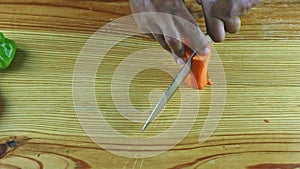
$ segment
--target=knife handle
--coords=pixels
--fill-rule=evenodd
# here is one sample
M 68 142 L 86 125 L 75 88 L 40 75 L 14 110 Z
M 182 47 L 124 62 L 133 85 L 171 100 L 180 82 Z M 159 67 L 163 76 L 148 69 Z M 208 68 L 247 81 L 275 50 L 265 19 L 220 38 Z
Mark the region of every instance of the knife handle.
M 195 57 L 193 57 L 191 65 L 191 71 L 187 77 L 186 76 L 185 82 L 187 85 L 195 89 L 202 89 L 207 86 L 212 84 L 210 80 L 208 78 L 208 74 L 207 69 L 208 65 L 211 55 L 211 53 L 209 53 L 209 54 L 205 56 L 201 56 L 197 54 Z M 190 57 L 193 52 L 190 48 L 185 45 L 185 58 L 186 60 Z

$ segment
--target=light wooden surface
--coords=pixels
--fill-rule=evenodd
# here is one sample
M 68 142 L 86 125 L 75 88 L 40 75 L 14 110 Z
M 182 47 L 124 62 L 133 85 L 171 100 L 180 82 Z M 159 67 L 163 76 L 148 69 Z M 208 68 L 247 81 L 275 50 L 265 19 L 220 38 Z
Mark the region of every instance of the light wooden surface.
M 160 155 L 148 158 L 138 159 L 116 156 L 97 146 L 86 134 L 80 125 L 73 107 L 72 92 L 72 78 L 74 66 L 79 53 L 88 38 L 98 29 L 106 23 L 130 13 L 127 0 L 109 1 L 92 1 L 46 0 L 40 1 L 0 0 L 0 30 L 18 43 L 18 50 L 15 60 L 8 70 L 0 72 L 0 88 L 3 108 L 0 113 L 0 169 L 30 169 L 41 168 L 50 169 L 127 168 L 198 168 L 209 169 L 246 168 L 250 169 L 267 168 L 281 168 L 292 169 L 300 166 L 300 75 L 299 67 L 300 61 L 300 0 L 262 0 L 261 4 L 248 15 L 242 18 L 243 23 L 241 31 L 234 35 L 228 35 L 225 41 L 215 46 L 223 62 L 227 79 L 227 101 L 222 119 L 213 136 L 203 144 L 198 144 L 198 137 L 210 105 L 210 89 L 201 91 L 201 107 L 195 124 L 185 139 L 172 149 Z M 103 107 L 107 112 L 108 123 L 124 134 L 137 136 L 141 134 L 139 130 L 140 123 L 132 124 L 118 116 L 108 92 L 111 76 L 111 71 L 129 51 L 150 47 L 159 47 L 156 43 L 145 37 L 128 38 L 128 45 L 121 44 L 113 49 L 107 58 L 108 64 L 104 64 L 103 72 L 97 74 L 97 102 L 104 103 Z M 140 109 L 149 108 L 148 96 L 152 89 L 164 89 L 171 79 L 167 74 L 153 69 L 138 75 L 134 83 L 131 98 L 133 103 Z M 191 0 L 188 4 L 195 16 L 201 17 L 200 8 L 194 6 Z M 157 81 L 149 82 L 144 76 L 156 73 Z M 165 113 L 176 110 L 176 97 Z M 11 148 L 7 146 L 7 141 L 16 141 L 17 145 Z M 170 123 L 161 123 L 161 130 L 165 129 Z M 204 29 L 203 18 L 199 18 L 199 24 Z M 155 128 L 149 128 L 148 133 L 155 132 Z M 139 86 L 139 82 L 145 84 Z

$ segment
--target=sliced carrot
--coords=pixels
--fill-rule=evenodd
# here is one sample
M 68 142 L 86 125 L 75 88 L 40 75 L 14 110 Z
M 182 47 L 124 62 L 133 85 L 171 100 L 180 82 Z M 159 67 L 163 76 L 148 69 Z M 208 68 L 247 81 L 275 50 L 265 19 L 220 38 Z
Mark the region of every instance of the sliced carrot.
M 196 89 L 202 89 L 208 85 L 211 85 L 211 81 L 208 78 L 207 66 L 211 56 L 211 53 L 209 53 L 209 54 L 205 56 L 201 56 L 197 55 L 192 59 L 191 70 L 190 74 L 189 74 L 185 80 L 185 83 L 189 86 Z M 185 46 L 185 58 L 188 59 L 192 53 L 193 52 L 189 47 Z

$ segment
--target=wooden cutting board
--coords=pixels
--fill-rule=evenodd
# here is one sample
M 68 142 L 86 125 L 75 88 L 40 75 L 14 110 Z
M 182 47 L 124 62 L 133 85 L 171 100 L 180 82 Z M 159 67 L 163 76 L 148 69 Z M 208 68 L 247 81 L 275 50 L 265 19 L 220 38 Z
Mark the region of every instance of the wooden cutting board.
M 41 0 L 43 1 L 4 0 L 0 1 L 0 29 L 7 37 L 15 40 L 18 45 L 18 52 L 12 65 L 5 71 L 0 72 L 0 88 L 2 109 L 0 113 L 0 169 L 13 169 L 18 168 L 27 169 L 44 168 L 49 169 L 128 168 L 198 168 L 209 169 L 246 168 L 250 169 L 267 168 L 300 168 L 300 70 L 300 0 L 265 0 L 241 20 L 243 24 L 240 33 L 228 36 L 224 43 L 214 44 L 223 64 L 227 82 L 227 91 L 225 108 L 215 133 L 204 143 L 199 144 L 198 139 L 211 105 L 211 90 L 208 88 L 200 92 L 200 108 L 194 123 L 184 139 L 171 149 L 161 154 L 146 158 L 133 158 L 115 155 L 119 152 L 131 152 L 135 149 L 126 149 L 132 142 L 120 142 L 115 154 L 93 142 L 81 126 L 74 108 L 72 86 L 75 64 L 82 48 L 92 34 L 107 23 L 131 13 L 127 0 L 109 1 Z M 123 59 L 132 52 L 148 48 L 161 49 L 157 43 L 144 36 L 134 36 L 119 43 L 109 52 L 99 67 L 95 80 L 95 95 L 99 108 L 103 110 L 105 121 L 99 122 L 113 127 L 115 131 L 132 138 L 148 138 L 164 132 L 172 125 L 177 116 L 181 95 L 177 93 L 164 112 L 144 133 L 140 132 L 141 123 L 129 121 L 119 114 L 110 91 L 114 72 Z M 170 75 L 154 67 L 137 73 L 129 87 L 129 95 L 132 105 L 138 110 L 143 111 L 151 109 L 151 96 L 164 91 L 172 79 Z M 201 28 L 206 31 L 200 7 L 190 0 L 187 5 L 198 20 Z M 145 152 L 158 151 L 161 145 L 155 143 L 145 146 Z M 105 136 L 106 130 L 100 131 L 91 122 L 91 127 Z M 189 118 L 184 123 L 189 124 Z M 169 65 L 174 64 L 171 59 Z

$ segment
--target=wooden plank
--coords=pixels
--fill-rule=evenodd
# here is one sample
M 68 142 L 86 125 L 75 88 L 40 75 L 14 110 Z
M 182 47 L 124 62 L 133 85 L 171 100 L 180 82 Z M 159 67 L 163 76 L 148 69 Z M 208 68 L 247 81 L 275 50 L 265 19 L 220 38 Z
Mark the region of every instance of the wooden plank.
M 130 13 L 127 1 L 54 1 L 46 0 L 40 1 L 2 0 L 0 4 L 1 10 L 0 15 L 1 31 L 18 43 L 18 50 L 15 60 L 9 69 L 0 73 L 0 87 L 3 109 L 0 114 L 0 168 L 123 168 L 258 168 L 262 166 L 266 168 L 294 167 L 300 164 L 300 139 L 299 135 L 300 109 L 300 74 L 299 69 L 300 57 L 300 5 L 298 0 L 265 0 L 247 16 L 243 17 L 242 30 L 237 34 L 228 36 L 224 43 L 214 44 L 222 61 L 225 70 L 227 83 L 227 100 L 222 119 L 212 137 L 203 144 L 197 142 L 211 103 L 211 92 L 209 88 L 200 92 L 200 108 L 196 121 L 186 137 L 172 149 L 162 154 L 147 158 L 129 158 L 115 155 L 94 143 L 87 135 L 80 124 L 75 111 L 72 95 L 72 79 L 75 64 L 81 49 L 89 37 L 104 24 Z M 161 116 L 142 135 L 140 131 L 141 123 L 130 122 L 119 114 L 112 99 L 111 82 L 115 69 L 130 53 L 148 48 L 161 49 L 155 42 L 144 36 L 135 36 L 122 41 L 110 51 L 101 64 L 97 73 L 95 87 L 97 102 L 109 124 L 117 131 L 130 137 L 141 137 L 148 138 L 164 131 L 171 126 L 177 116 L 181 94 L 177 93 Z M 171 75 L 156 69 L 149 69 L 139 73 L 134 79 L 130 87 L 130 97 L 133 105 L 140 110 L 150 110 L 151 98 L 166 88 L 171 79 Z M 201 17 L 201 8 L 195 6 L 192 0 L 187 4 L 195 16 Z M 146 149 L 158 149 L 160 144 L 146 145 Z M 199 18 L 199 23 L 205 32 L 203 18 Z M 115 146 L 127 149 L 128 143 Z M 170 67 L 176 65 L 170 60 Z M 190 123 L 188 118 L 182 124 Z M 102 134 L 108 134 L 104 131 L 98 131 Z

